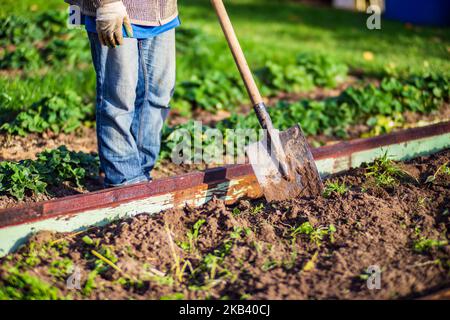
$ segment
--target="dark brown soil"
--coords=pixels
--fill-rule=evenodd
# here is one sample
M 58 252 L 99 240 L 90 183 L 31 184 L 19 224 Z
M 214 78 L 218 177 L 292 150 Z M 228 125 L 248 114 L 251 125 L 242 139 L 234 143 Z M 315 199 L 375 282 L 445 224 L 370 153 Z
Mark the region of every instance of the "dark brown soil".
M 124 221 L 116 221 L 105 227 L 91 229 L 83 233 L 65 234 L 39 233 L 18 253 L 0 259 L 0 287 L 11 288 L 11 267 L 16 266 L 21 274 L 28 274 L 50 283 L 59 290 L 59 295 L 71 294 L 71 298 L 110 299 L 210 298 L 253 299 L 389 299 L 416 298 L 450 286 L 450 246 L 448 242 L 450 222 L 450 174 L 440 166 L 450 161 L 450 150 L 428 157 L 424 157 L 399 165 L 408 174 L 389 187 L 380 187 L 365 175 L 367 169 L 360 168 L 332 177 L 329 181 L 344 182 L 350 189 L 342 195 L 333 192 L 329 197 L 300 198 L 289 201 L 269 203 L 243 200 L 232 206 L 225 205 L 222 201 L 214 200 L 199 208 L 172 209 L 153 216 L 142 214 Z M 63 258 L 81 269 L 81 290 L 69 291 L 64 280 L 71 274 L 63 268 L 58 275 L 54 269 Z M 370 265 L 381 268 L 380 289 L 370 290 L 367 285 L 367 269 Z M 99 252 L 113 260 L 119 271 L 99 262 L 91 250 Z M 306 221 L 317 231 L 307 235 L 308 231 L 293 231 L 300 226 L 307 228 Z M 197 236 L 192 236 L 195 223 L 201 224 Z M 426 182 L 427 178 L 435 173 L 441 167 L 434 181 Z

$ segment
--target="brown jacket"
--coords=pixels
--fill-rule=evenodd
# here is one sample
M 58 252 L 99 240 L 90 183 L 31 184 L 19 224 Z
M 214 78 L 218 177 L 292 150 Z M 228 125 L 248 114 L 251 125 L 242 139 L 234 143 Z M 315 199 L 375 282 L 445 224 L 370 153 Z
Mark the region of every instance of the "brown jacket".
M 83 15 L 96 16 L 96 8 L 103 4 L 118 1 L 122 1 L 126 8 L 131 21 L 131 23 L 149 26 L 157 26 L 162 25 L 176 18 L 178 14 L 177 4 L 177 0 L 63 0 L 67 3 L 79 6 Z

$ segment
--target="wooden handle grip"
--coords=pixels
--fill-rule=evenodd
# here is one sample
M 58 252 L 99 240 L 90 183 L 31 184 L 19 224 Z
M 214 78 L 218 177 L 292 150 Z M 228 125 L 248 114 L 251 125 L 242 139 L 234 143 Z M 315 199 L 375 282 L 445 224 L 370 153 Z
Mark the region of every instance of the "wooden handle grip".
M 255 106 L 256 105 L 264 102 L 263 101 L 245 57 L 234 30 L 222 0 L 210 0 L 216 12 L 220 22 L 223 31 L 240 73 L 252 102 Z

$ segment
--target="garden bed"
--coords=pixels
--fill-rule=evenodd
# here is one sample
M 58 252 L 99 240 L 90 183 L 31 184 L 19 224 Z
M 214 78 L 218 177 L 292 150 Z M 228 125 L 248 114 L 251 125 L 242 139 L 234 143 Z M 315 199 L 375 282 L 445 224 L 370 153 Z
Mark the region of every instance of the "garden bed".
M 155 299 L 168 298 L 219 299 L 223 298 L 240 299 L 340 299 L 371 298 L 382 299 L 415 298 L 450 286 L 448 237 L 450 200 L 450 150 L 396 165 L 384 156 L 371 165 L 328 178 L 324 195 L 313 199 L 303 198 L 269 204 L 262 201 L 243 200 L 230 207 L 216 199 L 198 208 L 189 207 L 168 210 L 155 216 L 141 214 L 127 220 L 116 221 L 102 228 L 91 228 L 84 232 L 61 234 L 42 232 L 32 237 L 26 246 L 0 260 L 0 297 L 27 298 Z M 368 290 L 367 283 L 369 266 L 379 266 L 381 270 L 381 290 Z M 80 271 L 80 290 L 67 290 L 66 281 L 73 271 L 75 265 Z
M 3 142 L 4 149 L 0 151 L 0 160 L 6 160 L 0 163 L 0 179 L 3 183 L 0 187 L 0 209 L 9 208 L 19 205 L 35 203 L 75 195 L 84 194 L 103 189 L 103 175 L 98 176 L 98 158 L 96 154 L 95 129 L 81 128 L 77 133 L 52 135 L 45 135 L 48 139 L 38 135 L 30 135 L 26 138 L 18 136 L 0 136 L 0 142 Z M 153 179 L 157 179 L 223 166 L 221 163 L 205 164 L 186 164 L 176 165 L 167 158 L 167 150 L 165 150 L 166 157 L 159 161 L 152 172 Z M 438 112 L 425 116 L 410 114 L 404 116 L 412 122 L 407 125 L 420 132 L 422 127 L 434 122 L 440 122 L 435 118 L 440 116 L 440 120 L 447 119 L 450 114 L 449 104 L 445 104 Z M 333 145 L 344 140 L 323 135 L 308 136 L 308 143 L 313 146 L 322 145 Z M 356 137 L 360 136 L 362 132 L 367 132 L 362 125 L 349 128 L 349 132 Z M 7 160 L 18 160 L 26 155 L 28 160 L 13 162 Z M 32 157 L 31 149 L 41 152 Z M 95 136 L 87 141 L 86 136 Z M 66 142 L 70 148 L 64 147 Z M 57 148 L 58 143 L 64 144 Z

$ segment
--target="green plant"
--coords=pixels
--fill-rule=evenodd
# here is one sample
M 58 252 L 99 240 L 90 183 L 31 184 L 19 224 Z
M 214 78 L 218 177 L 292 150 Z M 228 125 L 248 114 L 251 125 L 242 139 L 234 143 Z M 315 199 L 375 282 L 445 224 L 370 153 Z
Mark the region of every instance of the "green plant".
M 255 215 L 263 211 L 264 207 L 264 203 L 261 203 L 257 205 L 252 208 L 251 209 L 251 214 Z
M 54 10 L 49 10 L 42 13 L 33 15 L 32 17 L 26 19 L 20 16 L 12 15 L 5 18 L 0 18 L 0 46 L 8 49 L 0 51 L 0 69 L 18 69 L 33 70 L 47 66 L 52 65 L 56 66 L 73 67 L 79 63 L 89 61 L 89 52 L 87 49 L 87 43 L 80 34 L 73 30 L 68 29 L 66 25 L 66 15 L 64 11 Z
M 65 146 L 61 146 L 56 149 L 48 150 L 38 154 L 36 160 L 25 160 L 17 162 L 7 161 L 0 162 L 0 194 L 4 194 L 12 196 L 19 200 L 23 199 L 27 193 L 36 194 L 47 193 L 48 186 L 56 186 L 66 181 L 76 183 L 77 187 L 81 187 L 87 178 L 94 178 L 98 173 L 98 157 L 79 152 L 68 151 Z
M 392 187 L 398 183 L 398 179 L 408 174 L 405 171 L 400 169 L 388 156 L 386 151 L 385 154 L 379 158 L 375 160 L 372 164 L 366 167 L 366 177 L 372 177 L 374 180 L 376 185 L 382 187 Z
M 276 261 L 271 259 L 267 259 L 262 266 L 261 269 L 266 272 L 271 270 L 279 266 L 279 262 Z
M 78 187 L 82 187 L 83 182 L 88 178 L 95 178 L 98 174 L 98 157 L 81 152 L 69 151 L 65 146 L 61 146 L 56 149 L 43 151 L 37 155 L 37 159 L 34 164 L 38 171 L 45 179 L 48 184 L 57 185 L 65 181 L 75 182 Z
M 58 289 L 36 277 L 31 275 L 27 272 L 22 272 L 16 268 L 11 268 L 6 272 L 6 276 L 0 280 L 0 300 L 57 300 L 63 298 Z
M 46 193 L 47 184 L 44 179 L 35 169 L 30 161 L 13 162 L 7 161 L 2 161 L 0 164 L 0 194 L 5 194 L 10 195 L 20 200 L 24 198 L 26 193 L 29 192 L 36 194 Z
M 310 242 L 314 244 L 318 247 L 321 245 L 322 241 L 325 236 L 329 236 L 331 242 L 334 242 L 334 238 L 333 235 L 336 231 L 335 226 L 331 224 L 327 227 L 322 227 L 314 228 L 309 222 L 305 222 L 298 227 L 292 228 L 290 236 L 294 239 L 299 235 L 305 235 L 309 237 Z
M 63 259 L 59 259 L 51 261 L 48 271 L 53 277 L 59 280 L 65 280 L 68 275 L 70 275 L 71 271 L 73 268 L 73 262 L 68 258 L 61 258 Z
M 222 109 L 229 110 L 233 110 L 245 101 L 246 99 L 241 86 L 237 77 L 228 75 L 221 72 L 211 71 L 200 74 L 202 75 L 194 75 L 188 80 L 183 81 L 180 83 L 174 96 L 174 104 L 176 107 L 181 103 L 189 103 L 192 109 L 198 108 L 210 111 L 214 113 Z
M 82 290 L 82 292 L 85 296 L 89 296 L 91 293 L 97 286 L 95 281 L 97 276 L 98 276 L 98 271 L 95 269 L 88 273 L 88 275 L 85 284 Z
M 448 244 L 448 240 L 440 240 L 430 239 L 423 236 L 418 239 L 418 240 L 414 241 L 413 246 L 414 251 L 421 253 L 427 252 L 434 248 L 437 248 L 445 246 Z
M 230 254 L 236 240 L 241 239 L 242 236 L 248 235 L 251 231 L 247 228 L 237 227 L 235 226 L 230 234 L 230 237 L 223 242 L 219 247 L 213 250 L 213 252 L 206 254 L 200 264 L 200 270 L 206 271 L 208 274 L 209 280 L 214 280 L 217 276 L 222 277 L 231 276 L 231 272 L 223 266 L 224 259 Z
M 43 98 L 18 114 L 14 120 L 3 124 L 0 129 L 10 134 L 17 134 L 25 137 L 29 133 L 42 133 L 49 130 L 55 133 L 63 132 L 68 133 L 72 132 L 76 129 L 83 125 L 83 122 L 93 118 L 93 110 L 92 105 L 84 105 L 79 95 L 72 91 L 67 91 L 60 95 L 50 95 Z
M 241 210 L 237 207 L 233 208 L 232 213 L 234 217 L 235 215 L 235 217 L 240 215 L 241 214 Z
M 188 260 L 184 260 L 177 252 L 176 248 L 175 243 L 172 237 L 171 231 L 167 225 L 166 228 L 166 232 L 169 245 L 173 260 L 174 260 L 171 270 L 173 273 L 174 278 L 179 282 L 183 282 L 185 274 L 185 270 L 186 271 L 188 267 L 192 273 L 194 273 L 191 262 Z
M 187 242 L 183 242 L 179 243 L 180 247 L 184 250 L 192 252 L 194 250 L 196 242 L 198 238 L 200 229 L 202 225 L 206 223 L 206 220 L 202 219 L 200 219 L 193 225 L 192 230 L 189 230 L 186 235 L 188 240 Z
M 184 294 L 182 293 L 172 293 L 174 294 L 167 295 L 160 297 L 160 300 L 184 300 L 185 298 Z
M 90 237 L 86 235 L 87 236 L 83 236 L 82 239 L 83 242 L 88 245 L 93 245 L 94 243 L 94 242 Z
M 286 92 L 300 92 L 310 90 L 315 86 L 326 87 L 334 87 L 338 84 L 344 81 L 347 75 L 348 69 L 346 65 L 338 62 L 326 55 L 303 53 L 298 56 L 295 64 L 280 65 L 270 61 L 265 63 L 264 67 L 257 70 L 256 74 L 263 85 L 263 91 L 267 94 L 274 94 L 281 91 Z
M 447 162 L 438 167 L 438 168 L 433 175 L 428 176 L 425 182 L 426 183 L 431 183 L 435 181 L 438 175 L 442 174 L 445 175 L 450 175 L 450 168 L 448 165 L 449 162 Z
M 310 100 L 306 99 L 295 102 L 280 101 L 268 109 L 275 127 L 281 130 L 285 130 L 299 123 L 306 135 L 324 134 L 345 137 L 349 126 L 356 124 L 367 124 L 370 129 L 368 135 L 380 134 L 388 132 L 403 125 L 404 121 L 402 114 L 406 111 L 429 113 L 441 107 L 444 102 L 449 101 L 449 91 L 448 76 L 429 75 L 415 76 L 404 79 L 384 78 L 379 86 L 369 85 L 362 87 L 355 86 L 347 88 L 337 97 L 328 98 L 321 101 Z M 260 126 L 256 116 L 252 113 L 246 115 L 234 113 L 228 118 L 216 123 L 215 128 L 219 130 L 223 138 L 223 145 L 212 139 L 208 139 L 205 134 L 210 128 L 202 125 L 201 135 L 195 135 L 195 127 L 193 121 L 173 127 L 165 127 L 163 133 L 164 142 L 161 158 L 168 158 L 181 138 L 177 133 L 186 132 L 191 137 L 190 146 L 200 143 L 208 146 L 208 155 L 213 155 L 217 152 L 224 152 L 230 144 L 236 152 L 237 147 L 236 138 L 228 129 L 253 129 L 258 130 Z M 420 93 L 419 100 L 420 108 L 404 97 L 402 89 L 405 86 L 412 86 Z M 189 158 L 199 157 L 195 149 Z
M 288 65 L 284 66 L 268 61 L 264 67 L 257 70 L 256 74 L 258 78 L 263 85 L 262 91 L 267 94 L 273 94 L 280 91 L 291 92 L 299 92 L 309 90 L 314 87 L 314 80 L 312 75 L 308 74 L 305 68 L 295 65 Z
M 344 64 L 339 62 L 327 55 L 312 54 L 302 53 L 297 58 L 297 65 L 304 68 L 308 74 L 312 75 L 313 80 L 315 85 L 325 87 L 334 87 L 341 82 L 345 80 L 348 71 L 348 67 Z
M 323 196 L 328 198 L 332 193 L 335 193 L 339 195 L 343 195 L 344 194 L 349 190 L 347 186 L 344 182 L 340 183 L 337 181 L 335 182 L 327 181 L 323 194 Z

